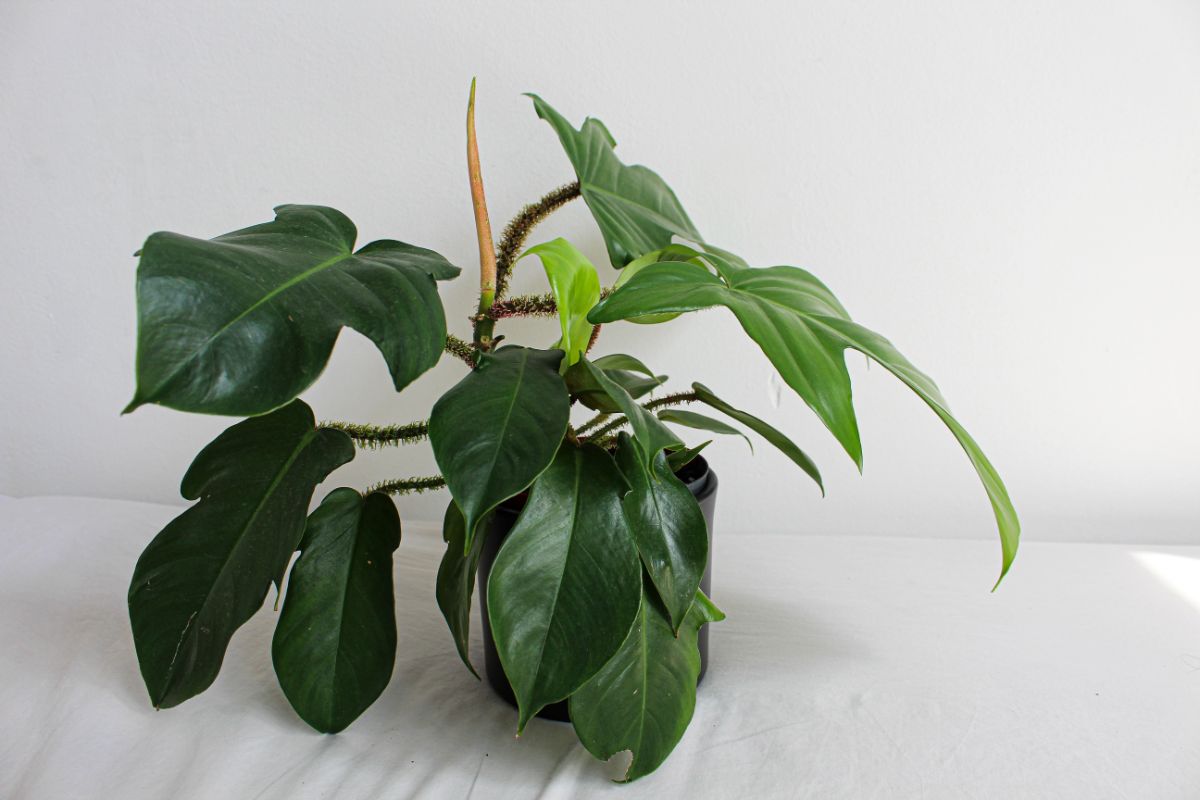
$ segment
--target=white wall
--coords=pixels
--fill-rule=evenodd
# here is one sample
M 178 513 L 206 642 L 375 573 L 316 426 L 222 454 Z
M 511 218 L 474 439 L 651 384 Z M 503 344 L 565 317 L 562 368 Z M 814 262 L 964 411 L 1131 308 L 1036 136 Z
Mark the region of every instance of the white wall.
M 1193 2 L 668 3 L 512 4 L 292 2 L 114 3 L 6 1 L 0 10 L 0 239 L 4 259 L 0 327 L 0 494 L 85 494 L 178 503 L 177 484 L 190 458 L 229 421 L 148 408 L 118 417 L 133 388 L 135 248 L 155 229 L 209 236 L 269 218 L 274 203 L 333 204 L 357 221 L 364 241 L 387 236 L 426 245 L 473 269 L 473 234 L 464 164 L 463 115 L 469 79 L 479 75 L 479 126 L 490 205 L 499 225 L 523 203 L 572 178 L 555 138 L 519 92 L 536 90 L 575 122 L 593 113 L 615 133 L 626 161 L 649 164 L 671 183 L 706 237 L 757 262 L 802 264 L 825 279 L 860 321 L 886 334 L 935 379 L 1006 478 L 1031 538 L 1200 542 L 1200 372 L 1196 356 L 1200 258 L 1200 6 Z M 929 411 L 884 371 L 851 358 L 867 454 L 862 478 L 798 399 L 773 387 L 767 363 L 724 313 L 713 311 L 657 328 L 610 326 L 602 350 L 631 350 L 684 383 L 697 378 L 788 431 L 817 458 L 827 474 L 827 500 L 765 443 L 752 459 L 740 440 L 720 441 L 709 450 L 723 480 L 718 516 L 722 532 L 778 530 L 993 537 L 989 507 L 962 452 Z M 321 416 L 397 422 L 421 416 L 461 370 L 447 361 L 399 396 L 392 393 L 380 358 L 367 341 L 348 331 L 321 382 L 306 396 Z M 434 469 L 427 448 L 363 455 L 338 478 L 351 485 Z M 585 209 L 577 203 L 541 231 L 542 239 L 565 233 L 602 264 L 604 249 Z M 443 291 L 455 330 L 462 334 L 473 294 L 468 277 Z M 442 495 L 403 501 L 408 519 L 440 518 Z M 549 322 L 510 330 L 549 344 Z M 517 285 L 537 290 L 541 271 L 529 264 Z

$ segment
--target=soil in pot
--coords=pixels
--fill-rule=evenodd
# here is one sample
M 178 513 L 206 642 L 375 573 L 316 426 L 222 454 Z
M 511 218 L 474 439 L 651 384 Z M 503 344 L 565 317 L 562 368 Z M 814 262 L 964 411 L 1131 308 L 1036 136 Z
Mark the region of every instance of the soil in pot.
M 516 706 L 515 695 L 504 672 L 491 632 L 486 603 L 488 577 L 500 547 L 515 523 L 526 500 L 526 495 L 522 494 L 500 505 L 491 515 L 484 533 L 486 538 L 480 557 L 477 585 L 483 634 L 486 678 L 495 692 L 510 704 Z M 709 562 L 701 582 L 701 589 L 711 598 L 713 516 L 718 483 L 716 475 L 702 456 L 697 456 L 676 474 L 695 496 L 706 520 L 709 537 Z M 568 704 L 566 700 L 546 706 L 537 714 L 541 718 L 569 722 Z M 698 645 L 701 661 L 699 680 L 703 681 L 708 661 L 708 625 L 699 630 Z

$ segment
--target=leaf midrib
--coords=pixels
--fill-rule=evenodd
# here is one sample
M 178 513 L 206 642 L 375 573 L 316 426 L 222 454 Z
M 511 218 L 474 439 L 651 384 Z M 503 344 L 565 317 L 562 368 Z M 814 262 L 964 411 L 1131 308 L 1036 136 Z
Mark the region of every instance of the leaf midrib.
M 177 662 L 180 650 L 192 627 L 193 621 L 206 611 L 215 586 L 222 581 L 233 555 L 282 481 L 300 455 L 316 437 L 318 430 L 314 429 L 306 432 L 296 447 L 274 475 L 263 496 L 239 531 L 232 545 L 228 548 L 216 575 L 209 585 L 202 602 L 189 618 L 181 633 L 167 671 L 167 677 L 163 690 L 156 703 L 157 708 L 175 686 L 174 681 Z
M 172 382 L 186 366 L 190 363 L 202 352 L 208 349 L 214 341 L 243 319 L 288 289 L 308 279 L 313 275 L 323 271 L 353 256 L 353 252 L 348 247 L 344 252 L 322 262 L 290 278 L 271 290 L 223 325 L 196 347 L 190 356 L 182 360 L 161 380 L 148 396 L 152 396 Z

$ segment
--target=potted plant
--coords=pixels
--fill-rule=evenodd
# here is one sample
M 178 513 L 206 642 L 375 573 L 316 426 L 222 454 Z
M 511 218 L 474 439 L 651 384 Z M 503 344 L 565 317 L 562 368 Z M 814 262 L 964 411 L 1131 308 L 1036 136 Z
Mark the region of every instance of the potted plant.
M 856 323 L 820 280 L 796 266 L 755 267 L 704 240 L 668 186 L 653 171 L 618 161 L 612 136 L 596 118 L 577 128 L 534 95 L 535 112 L 554 128 L 577 179 L 522 210 L 493 245 L 474 134 L 474 84 L 467 117 L 468 161 L 481 267 L 471 342 L 448 333 L 436 284 L 461 272 L 435 251 L 384 239 L 354 250 L 356 228 L 343 213 L 318 206 L 280 205 L 273 221 L 205 240 L 164 232 L 151 234 L 138 254 L 136 392 L 126 412 L 149 402 L 184 411 L 245 417 L 203 448 L 183 477 L 181 493 L 194 503 L 156 535 L 137 562 L 127 598 L 140 669 L 154 707 L 172 707 L 204 691 L 215 679 L 231 637 L 262 605 L 272 585 L 285 592 L 271 651 L 280 686 L 300 717 L 317 730 L 336 733 L 377 699 L 391 677 L 396 645 L 391 561 L 400 541 L 400 519 L 391 495 L 449 487 L 437 597 L 458 651 L 467 667 L 471 604 L 481 558 L 488 583 L 481 600 L 494 658 L 488 658 L 493 683 L 515 695 L 518 734 L 541 709 L 564 701 L 580 740 L 599 759 L 630 749 L 629 781 L 652 771 L 667 757 L 689 724 L 701 667 L 699 631 L 724 616 L 704 592 L 715 479 L 683 430 L 738 434 L 737 423 L 767 439 L 821 487 L 817 466 L 781 432 L 697 383 L 679 392 L 656 393 L 664 379 L 632 355 L 591 355 L 602 325 L 623 321 L 660 324 L 692 311 L 724 306 L 860 467 L 862 454 L 843 351 L 859 350 L 910 386 L 950 428 L 980 475 L 1000 529 L 1003 578 L 1017 551 L 1019 523 L 999 476 L 964 428 L 952 417 L 935 384 L 882 337 Z M 465 376 L 436 402 L 427 421 L 385 426 L 317 422 L 299 395 L 319 377 L 342 326 L 353 327 L 378 345 L 399 392 L 447 353 L 465 363 Z M 442 475 L 384 482 L 366 491 L 337 487 L 309 514 L 314 489 L 361 447 L 411 443 L 429 438 Z M 524 248 L 533 227 L 575 197 L 584 199 L 601 230 L 616 277 L 606 289 L 589 260 L 563 238 Z M 557 317 L 558 340 L 550 349 L 500 342 L 498 323 L 522 314 Z M 525 256 L 540 259 L 551 291 L 543 296 L 509 296 L 513 266 Z

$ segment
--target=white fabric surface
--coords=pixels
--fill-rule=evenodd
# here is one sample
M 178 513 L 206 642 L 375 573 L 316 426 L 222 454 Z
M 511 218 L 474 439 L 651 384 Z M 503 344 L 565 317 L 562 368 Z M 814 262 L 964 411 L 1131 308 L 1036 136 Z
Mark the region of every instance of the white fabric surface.
M 236 635 L 218 681 L 205 693 L 170 711 L 151 710 L 137 669 L 123 598 L 139 550 L 178 508 L 77 498 L 0 499 L 0 798 L 594 798 L 1200 798 L 1200 547 L 1155 548 L 1027 542 L 1007 584 L 993 596 L 987 592 L 999 552 L 994 542 L 716 534 L 714 596 L 729 618 L 712 629 L 711 664 L 691 727 L 671 759 L 655 774 L 627 787 L 607 782 L 615 767 L 593 761 L 565 725 L 535 720 L 521 739 L 514 739 L 515 713 L 460 666 L 433 600 L 433 582 L 442 542 L 429 526 L 406 527 L 397 565 L 399 652 L 393 680 L 381 699 L 342 735 L 324 737 L 310 730 L 291 712 L 271 672 L 269 647 L 274 615 L 269 605 Z

